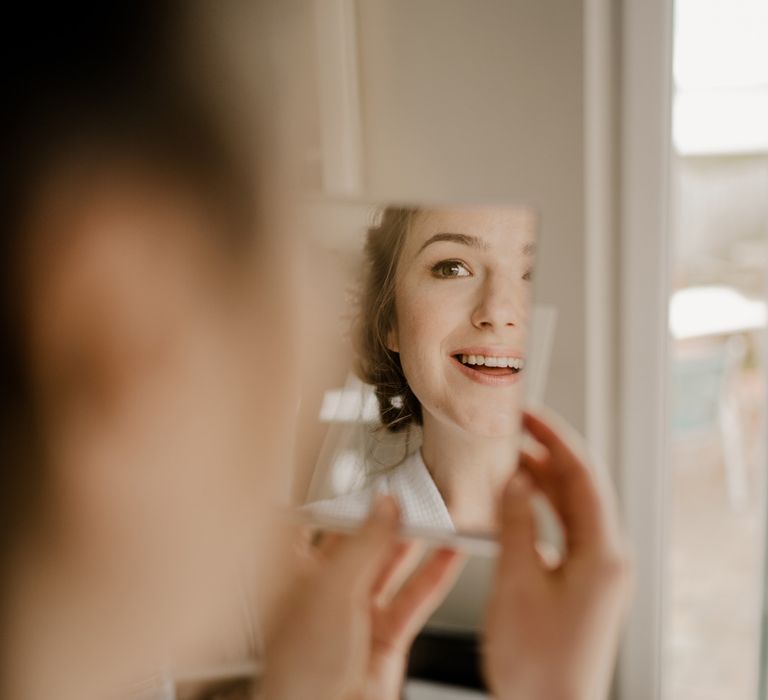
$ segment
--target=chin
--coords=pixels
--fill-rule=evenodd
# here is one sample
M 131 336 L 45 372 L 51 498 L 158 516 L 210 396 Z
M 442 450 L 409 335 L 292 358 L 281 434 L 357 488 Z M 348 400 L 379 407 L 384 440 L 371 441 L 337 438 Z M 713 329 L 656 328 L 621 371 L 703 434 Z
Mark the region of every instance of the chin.
M 517 437 L 520 433 L 522 416 L 520 409 L 511 411 L 507 409 L 495 411 L 492 406 L 484 405 L 481 409 L 470 413 L 463 411 L 461 415 L 456 415 L 453 422 L 465 432 L 472 436 L 491 438 Z

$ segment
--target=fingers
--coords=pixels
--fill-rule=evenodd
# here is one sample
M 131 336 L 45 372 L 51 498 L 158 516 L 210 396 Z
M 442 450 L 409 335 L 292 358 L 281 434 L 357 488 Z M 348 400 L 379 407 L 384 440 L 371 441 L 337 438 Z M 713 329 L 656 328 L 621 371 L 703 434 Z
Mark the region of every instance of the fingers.
M 418 563 L 424 548 L 421 543 L 412 540 L 398 542 L 395 546 L 391 556 L 381 569 L 373 585 L 372 592 L 372 599 L 376 605 L 382 606 L 386 605 L 408 577 Z
M 537 456 L 527 452 L 521 452 L 520 464 L 549 499 L 560 517 L 566 532 L 569 556 L 576 556 L 607 544 L 616 534 L 616 525 L 614 520 L 608 516 L 609 508 L 607 496 L 602 495 L 583 455 L 584 451 L 578 436 L 560 420 L 550 415 L 547 419 L 525 412 L 523 421 L 525 428 L 546 449 L 547 455 Z
M 527 450 L 521 449 L 518 457 L 520 470 L 528 475 L 535 486 L 539 490 L 551 501 L 553 506 L 557 508 L 559 499 L 561 498 L 561 486 L 558 482 L 558 478 L 548 463 L 549 459 L 549 455 L 541 456 L 537 456 Z
M 377 497 L 369 516 L 359 531 L 347 537 L 337 545 L 333 561 L 329 563 L 340 581 L 362 594 L 368 595 L 383 565 L 391 556 L 396 540 L 399 521 L 399 509 L 393 497 L 381 495 Z
M 503 492 L 500 511 L 501 523 L 500 539 L 501 549 L 497 571 L 503 583 L 536 579 L 542 576 L 543 572 L 538 553 L 535 548 L 535 524 L 530 499 L 533 492 L 530 477 L 524 472 L 518 470 L 512 475 Z
M 347 536 L 340 533 L 327 531 L 321 533 L 315 545 L 315 551 L 318 558 L 323 561 L 332 560 Z
M 391 549 L 388 557 L 377 574 L 371 589 L 372 600 L 378 605 L 385 605 L 418 563 L 423 548 L 417 541 L 397 541 Z M 318 560 L 327 563 L 333 561 L 337 554 L 342 548 L 343 543 L 348 539 L 349 535 L 333 532 L 324 532 L 315 546 L 315 553 Z
M 390 603 L 381 613 L 386 619 L 386 624 L 377 626 L 377 641 L 401 649 L 406 649 L 454 584 L 466 559 L 460 552 L 447 548 L 442 548 L 434 551 L 425 562 L 407 581 L 392 599 Z
M 579 436 L 566 424 L 553 413 L 548 411 L 546 418 L 526 411 L 523 414 L 523 426 L 546 450 L 552 460 L 548 464 L 558 471 L 563 471 L 569 474 L 578 469 L 585 470 L 586 466 L 585 449 Z M 544 463 L 540 458 L 539 460 L 540 465 Z

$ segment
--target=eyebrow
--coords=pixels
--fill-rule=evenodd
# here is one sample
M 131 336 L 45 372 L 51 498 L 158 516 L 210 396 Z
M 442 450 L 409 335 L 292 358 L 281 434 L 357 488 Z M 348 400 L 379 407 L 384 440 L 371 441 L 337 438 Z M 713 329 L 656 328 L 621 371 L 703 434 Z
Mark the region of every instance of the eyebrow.
M 418 256 L 425 248 L 434 243 L 443 242 L 452 242 L 483 250 L 488 250 L 489 246 L 485 241 L 476 236 L 464 234 L 447 233 L 437 233 L 432 236 L 425 242 L 422 245 L 417 253 Z M 526 244 L 522 248 L 522 254 L 529 256 L 535 255 L 536 250 L 536 243 L 531 242 Z
M 420 248 L 416 255 L 422 252 L 425 248 L 434 243 L 443 242 L 452 242 L 457 243 L 471 247 L 485 250 L 489 248 L 486 242 L 475 236 L 465 234 L 453 233 L 437 233 L 430 237 Z

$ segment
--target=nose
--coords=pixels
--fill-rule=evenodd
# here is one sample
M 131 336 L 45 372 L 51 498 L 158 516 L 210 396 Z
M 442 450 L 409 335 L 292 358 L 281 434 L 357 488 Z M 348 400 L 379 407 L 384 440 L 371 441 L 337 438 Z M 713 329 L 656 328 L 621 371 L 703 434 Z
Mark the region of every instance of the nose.
M 528 313 L 528 295 L 525 283 L 521 283 L 506 276 L 489 276 L 479 290 L 479 297 L 471 315 L 471 322 L 477 328 L 486 330 L 520 326 L 525 323 Z

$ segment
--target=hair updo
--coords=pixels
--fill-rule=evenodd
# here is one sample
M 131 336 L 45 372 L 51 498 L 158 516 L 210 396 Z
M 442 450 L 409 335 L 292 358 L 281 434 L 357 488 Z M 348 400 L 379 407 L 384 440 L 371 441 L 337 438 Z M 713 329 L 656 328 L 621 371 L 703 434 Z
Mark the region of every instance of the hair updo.
M 409 386 L 403 371 L 399 354 L 387 348 L 387 337 L 397 324 L 395 297 L 397 267 L 407 234 L 420 210 L 416 208 L 387 207 L 381 212 L 380 221 L 368 230 L 365 248 L 365 266 L 356 336 L 358 354 L 357 369 L 360 379 L 374 387 L 383 426 L 390 432 L 402 432 L 414 424 L 422 425 L 422 411 L 420 403 Z

